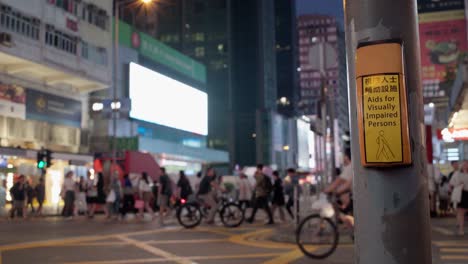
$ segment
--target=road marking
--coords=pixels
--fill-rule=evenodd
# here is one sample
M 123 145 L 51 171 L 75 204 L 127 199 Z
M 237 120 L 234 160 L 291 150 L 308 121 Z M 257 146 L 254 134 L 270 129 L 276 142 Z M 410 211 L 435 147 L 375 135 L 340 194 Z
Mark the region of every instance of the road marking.
M 255 240 L 251 239 L 257 237 L 260 235 L 267 236 L 271 234 L 273 230 L 269 229 L 264 229 L 256 231 L 238 235 L 233 235 L 229 237 L 229 241 L 233 243 L 249 246 L 260 248 L 275 249 L 291 249 L 296 248 L 296 245 L 288 243 L 273 242 L 271 241 L 262 240 L 260 244 L 258 240 Z
M 282 253 L 259 253 L 257 254 L 252 254 L 230 255 L 203 256 L 192 256 L 184 258 L 183 257 L 165 258 L 158 258 L 136 259 L 123 260 L 101 261 L 97 261 L 75 262 L 68 262 L 65 264 L 117 264 L 150 263 L 161 262 L 176 261 L 188 258 L 192 260 L 216 260 L 239 259 L 249 259 L 262 258 L 277 257 Z
M 298 249 L 294 250 L 285 254 L 283 254 L 271 260 L 262 263 L 265 264 L 279 264 L 290 263 L 300 258 L 304 257 L 303 253 Z
M 224 242 L 228 242 L 228 240 L 226 239 L 195 239 L 191 240 L 163 240 L 159 241 L 153 240 L 145 241 L 146 243 L 151 244 L 183 244 L 202 243 L 213 243 Z
M 439 248 L 440 252 L 449 253 L 468 253 L 468 248 Z
M 461 247 L 464 246 L 468 247 L 468 242 L 459 240 L 460 241 L 455 240 L 453 241 L 433 241 L 432 243 L 437 246 L 442 247 L 450 247 L 457 246 Z
M 439 258 L 441 258 L 441 260 L 468 260 L 468 255 L 443 255 Z
M 176 259 L 175 262 L 182 264 L 192 264 L 195 263 L 191 261 L 187 258 L 182 258 L 177 256 L 173 254 L 155 247 L 153 247 L 143 242 L 129 238 L 125 236 L 118 235 L 117 238 L 134 246 L 151 253 L 157 256 L 160 256 L 166 259 Z
M 85 242 L 91 242 L 100 240 L 111 239 L 116 237 L 116 235 L 113 234 L 109 235 L 98 235 L 92 236 L 72 237 L 61 239 L 46 240 L 30 242 L 12 244 L 0 246 L 0 251 L 7 251 L 14 250 L 27 249 L 39 247 L 44 247 L 65 246 L 68 244 L 77 244 Z M 163 229 L 151 230 L 132 232 L 119 234 L 119 236 L 133 236 L 151 234 L 169 232 L 179 230 L 175 228 L 167 228 Z
M 450 235 L 450 236 L 454 235 L 454 232 L 448 229 L 440 227 L 437 227 L 433 226 L 432 229 L 433 230 L 440 233 L 444 235 Z
M 2 264 L 2 251 L 0 251 L 0 264 Z

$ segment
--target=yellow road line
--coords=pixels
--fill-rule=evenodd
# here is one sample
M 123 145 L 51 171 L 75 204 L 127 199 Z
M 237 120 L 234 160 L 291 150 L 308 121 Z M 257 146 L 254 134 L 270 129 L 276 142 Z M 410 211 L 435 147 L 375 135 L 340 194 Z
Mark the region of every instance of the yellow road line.
M 170 259 L 174 258 L 178 259 L 173 261 L 182 264 L 192 264 L 193 262 L 186 258 L 181 258 L 173 254 L 155 247 L 153 247 L 143 242 L 129 238 L 125 236 L 120 236 L 120 234 L 117 238 L 134 246 L 151 253 L 157 256 L 161 256 L 165 259 Z
M 258 240 L 253 240 L 251 239 L 260 236 L 267 236 L 272 233 L 272 229 L 263 229 L 256 231 L 252 232 L 238 235 L 234 235 L 229 237 L 229 241 L 233 243 L 249 246 L 260 248 L 275 249 L 292 249 L 297 247 L 296 245 L 288 243 L 275 242 L 263 240 L 262 239 L 260 244 Z
M 71 237 L 68 238 L 38 241 L 22 243 L 12 244 L 0 246 L 0 251 L 4 251 L 25 249 L 41 247 L 66 246 L 69 244 L 76 244 L 95 241 L 115 238 L 117 235 L 97 235 L 93 236 Z M 152 234 L 159 233 L 170 232 L 178 229 L 171 229 L 165 228 L 167 229 L 162 229 L 141 231 L 119 234 L 119 236 L 132 236 Z
M 194 239 L 192 240 L 163 240 L 159 241 L 153 240 L 145 241 L 145 243 L 152 244 L 182 244 L 201 243 L 209 243 L 226 242 L 229 240 L 225 239 Z
M 468 253 L 468 248 L 442 248 L 441 247 L 440 252 L 449 253 Z
M 468 242 L 464 241 L 459 241 L 455 240 L 453 241 L 433 241 L 432 243 L 437 246 L 442 247 L 452 247 L 457 246 L 461 247 L 464 246 L 468 247 Z
M 281 264 L 290 263 L 304 256 L 302 252 L 298 249 L 296 250 L 294 250 L 285 254 L 283 254 L 271 260 L 262 263 L 265 264 Z
M 282 253 L 260 253 L 258 254 L 252 254 L 230 255 L 226 255 L 204 256 L 192 256 L 184 258 L 180 257 L 168 258 L 158 258 L 136 259 L 122 260 L 100 261 L 73 262 L 69 262 L 65 264 L 117 264 L 150 263 L 176 261 L 188 258 L 192 260 L 216 260 L 239 259 L 249 259 L 262 258 L 277 257 Z
M 468 260 L 468 255 L 443 255 L 439 258 L 441 258 L 441 260 Z

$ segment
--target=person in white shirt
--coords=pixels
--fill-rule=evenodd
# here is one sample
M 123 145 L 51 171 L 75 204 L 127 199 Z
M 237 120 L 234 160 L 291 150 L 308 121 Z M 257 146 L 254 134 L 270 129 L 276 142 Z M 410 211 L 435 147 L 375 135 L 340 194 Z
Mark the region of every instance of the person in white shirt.
M 252 198 L 252 191 L 253 193 L 252 187 L 247 177 L 243 172 L 240 176 L 239 183 L 238 181 L 239 187 L 239 204 L 244 211 L 250 204 L 250 202 Z
M 62 196 L 64 200 L 65 204 L 63 210 L 63 216 L 70 218 L 72 218 L 74 211 L 75 191 L 76 184 L 74 180 L 73 179 L 73 172 L 69 171 L 65 176 L 65 177 L 62 188 Z
M 150 185 L 150 181 L 149 180 L 147 172 L 143 172 L 138 186 L 140 199 L 142 199 L 144 203 L 144 204 L 143 208 L 139 208 L 139 214 L 141 218 L 143 218 L 143 214 L 144 208 L 152 217 L 154 213 L 151 207 L 150 202 L 153 197 L 152 193 L 152 189 Z
M 340 197 L 341 205 L 341 210 L 343 214 L 340 216 L 343 222 L 345 222 L 349 228 L 355 227 L 354 226 L 353 207 L 352 196 L 351 194 L 354 174 L 353 172 L 351 160 L 351 154 L 348 149 L 345 153 L 343 161 L 344 167 L 342 173 L 323 191 L 328 194 L 334 193 Z
M 450 185 L 455 188 L 462 188 L 460 201 L 457 206 L 457 217 L 458 235 L 464 235 L 464 220 L 466 212 L 468 212 L 468 160 L 464 160 L 462 164 L 460 171 L 455 172 L 452 177 L 450 181 Z

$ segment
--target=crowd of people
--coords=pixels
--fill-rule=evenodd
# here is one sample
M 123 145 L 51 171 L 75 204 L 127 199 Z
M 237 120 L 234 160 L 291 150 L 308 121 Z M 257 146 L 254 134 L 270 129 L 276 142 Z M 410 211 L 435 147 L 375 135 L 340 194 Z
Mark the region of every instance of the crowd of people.
M 191 180 L 180 170 L 178 182 L 173 182 L 166 172 L 165 168 L 161 168 L 162 173 L 160 177 L 154 180 L 145 171 L 138 177 L 125 175 L 121 178 L 115 175 L 105 180 L 103 173 L 97 173 L 95 178 L 90 172 L 86 177 L 80 177 L 76 180 L 73 172 L 66 173 L 62 186 L 60 195 L 64 202 L 61 214 L 68 219 L 82 215 L 93 218 L 97 210 L 103 211 L 106 219 L 125 219 L 129 213 L 140 219 L 145 218 L 145 213 L 153 219 L 158 217 L 160 223 L 164 224 L 166 216 L 171 215 L 171 209 L 183 200 L 187 201 L 196 197 L 201 199 L 210 207 L 206 220 L 206 224 L 213 224 L 221 194 L 234 191 L 235 197 L 243 210 L 250 208 L 250 214 L 246 214 L 246 221 L 250 223 L 254 222 L 258 209 L 263 209 L 268 217 L 268 224 L 275 224 L 275 213 L 279 211 L 279 219 L 282 223 L 294 218 L 293 210 L 295 202 L 294 195 L 295 189 L 300 193 L 299 182 L 299 177 L 295 169 L 290 168 L 282 178 L 279 171 L 273 171 L 271 176 L 266 175 L 263 164 L 258 164 L 254 175 L 254 183 L 245 173 L 240 173 L 236 181 L 234 190 L 227 190 L 226 186 L 213 168 L 207 169 L 204 175 L 200 172 Z M 12 204 L 8 217 L 27 217 L 33 215 L 41 216 L 45 195 L 45 187 L 43 177 L 34 188 L 24 175 L 20 175 L 9 192 L 12 198 Z M 351 163 L 348 157 L 345 169 L 340 181 L 333 184 L 325 191 L 331 193 L 350 189 L 352 177 Z M 1 197 L 5 195 L 7 190 L 0 188 L 0 208 L 5 207 L 5 202 L 2 203 Z M 36 209 L 35 204 L 40 205 Z
M 464 224 L 465 216 L 468 211 L 468 161 L 466 160 L 462 162 L 456 161 L 452 161 L 451 164 L 453 170 L 447 175 L 442 175 L 438 184 L 438 189 L 439 210 L 441 215 L 444 216 L 448 215 L 451 211 L 455 211 L 457 220 L 457 235 L 464 235 Z

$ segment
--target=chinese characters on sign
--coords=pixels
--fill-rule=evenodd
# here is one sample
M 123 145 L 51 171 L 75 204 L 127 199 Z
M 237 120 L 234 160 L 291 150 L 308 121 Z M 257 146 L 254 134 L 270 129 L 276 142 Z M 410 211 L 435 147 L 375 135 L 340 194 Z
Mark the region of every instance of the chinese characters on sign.
M 363 115 L 365 148 L 365 157 L 367 163 L 390 163 L 403 162 L 401 124 L 400 84 L 400 78 L 399 74 L 380 74 L 378 75 L 366 76 L 362 78 L 363 96 Z

